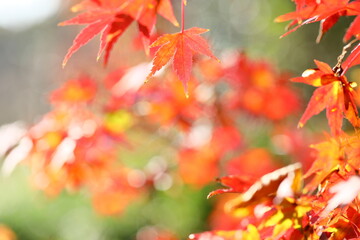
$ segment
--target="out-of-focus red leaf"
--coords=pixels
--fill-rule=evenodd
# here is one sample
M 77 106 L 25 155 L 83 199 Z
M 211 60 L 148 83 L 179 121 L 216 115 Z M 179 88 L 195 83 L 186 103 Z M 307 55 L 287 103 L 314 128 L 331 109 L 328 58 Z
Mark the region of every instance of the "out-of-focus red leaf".
M 202 74 L 207 81 L 216 82 L 220 80 L 224 73 L 224 71 L 221 65 L 217 62 L 211 59 L 202 59 L 197 63 L 199 64 L 199 68 Z
M 125 74 L 126 73 L 126 69 L 124 68 L 120 68 L 108 74 L 104 80 L 104 85 L 110 92 L 114 86 L 118 83 Z
M 213 130 L 212 145 L 216 148 L 217 148 L 220 153 L 221 154 L 225 153 L 229 151 L 232 151 L 236 149 L 240 146 L 242 142 L 242 138 L 239 132 L 239 130 L 232 126 L 221 126 L 223 127 L 218 127 Z
M 17 238 L 15 233 L 10 228 L 6 226 L 1 224 L 0 227 L 0 239 L 3 240 L 16 240 Z
M 274 162 L 274 160 L 270 154 L 266 149 L 260 148 L 253 148 L 255 149 L 250 149 L 244 152 L 239 156 L 232 159 L 227 163 L 226 169 L 228 174 L 233 175 L 247 176 L 251 176 L 256 179 L 262 176 L 267 173 L 275 170 L 278 166 Z M 256 171 L 253 170 L 256 169 Z
M 283 119 L 290 115 L 295 113 L 299 110 L 300 102 L 298 95 L 288 84 L 288 75 L 285 73 L 278 73 L 274 67 L 264 60 L 251 60 L 244 54 L 237 54 L 227 58 L 232 59 L 228 65 L 220 74 L 228 81 L 231 86 L 231 90 L 227 94 L 227 101 L 228 107 L 232 110 L 237 110 L 240 108 L 256 116 L 263 117 L 274 121 L 278 121 Z
M 75 103 L 87 103 L 93 100 L 96 94 L 97 89 L 96 85 L 93 80 L 92 80 L 87 77 L 81 78 L 67 81 L 62 87 L 52 92 L 50 96 L 50 100 L 53 104 L 60 103 L 74 104 Z
M 191 128 L 193 121 L 204 115 L 204 107 L 196 100 L 195 95 L 192 95 L 188 98 L 184 95 L 182 83 L 178 80 L 174 73 L 168 71 L 167 76 L 169 79 L 161 85 L 154 82 L 148 83 L 146 87 L 139 90 L 139 95 L 143 97 L 143 101 L 149 106 L 146 115 L 151 122 L 155 122 L 160 124 L 163 126 L 172 126 L 175 124 L 179 126 L 183 130 L 187 131 Z M 188 86 L 189 92 L 194 92 L 196 85 L 194 82 L 189 82 Z
M 128 205 L 138 198 L 141 191 L 128 185 L 126 177 L 126 174 L 122 173 L 114 176 L 109 180 L 107 184 L 97 186 L 94 190 L 93 201 L 94 208 L 101 214 L 106 215 L 110 215 L 121 214 L 125 210 Z
M 180 151 L 178 159 L 179 159 L 179 171 L 181 176 L 185 183 L 192 184 L 192 185 L 200 187 L 213 181 L 219 173 L 218 165 L 219 157 L 218 153 L 210 146 L 207 146 L 200 149 L 184 149 Z M 203 175 L 202 174 L 198 174 L 199 169 L 207 173 Z

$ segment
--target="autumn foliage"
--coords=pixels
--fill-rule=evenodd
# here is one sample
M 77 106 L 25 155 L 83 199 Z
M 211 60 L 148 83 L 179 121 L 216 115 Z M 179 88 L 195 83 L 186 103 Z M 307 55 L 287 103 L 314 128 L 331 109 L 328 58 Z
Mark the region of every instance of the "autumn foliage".
M 6 151 L 3 165 L 12 166 L 22 162 L 30 168 L 32 185 L 54 198 L 64 190 L 71 191 L 87 190 L 97 212 L 106 215 L 120 215 L 134 202 L 152 198 L 155 191 L 166 191 L 171 188 L 186 185 L 198 190 L 217 180 L 223 187 L 208 193 L 214 205 L 208 219 L 209 230 L 205 232 L 190 234 L 189 239 L 207 240 L 264 239 L 294 240 L 299 239 L 360 239 L 360 146 L 358 105 L 359 101 L 355 83 L 345 76 L 349 69 L 360 63 L 360 1 L 336 0 L 295 0 L 296 10 L 276 18 L 277 22 L 290 21 L 285 36 L 310 23 L 321 22 L 317 42 L 343 16 L 356 16 L 342 39 L 346 42 L 334 68 L 319 60 L 309 61 L 309 68 L 299 77 L 281 71 L 265 60 L 254 60 L 242 51 L 234 51 L 218 61 L 204 35 L 209 30 L 197 27 L 184 29 L 186 1 L 181 1 L 181 19 L 179 32 L 160 34 L 154 29 L 159 15 L 175 26 L 179 26 L 170 0 L 84 0 L 70 9 L 78 15 L 58 25 L 86 25 L 76 37 L 64 58 L 63 65 L 72 64 L 69 60 L 74 53 L 96 36 L 100 34 L 100 46 L 97 59 L 103 55 L 105 66 L 115 44 L 131 24 L 136 24 L 143 49 L 153 63 L 142 63 L 132 67 L 120 65 L 116 71 L 109 72 L 105 79 L 95 79 L 85 75 L 69 80 L 48 95 L 53 108 L 29 128 Z M 137 167 L 132 166 L 123 161 L 121 151 L 144 151 L 136 146 L 136 136 L 150 136 L 158 134 L 162 142 L 158 144 L 171 160 L 169 164 L 161 158 Z M 319 136 L 307 130 L 305 124 L 325 109 L 330 132 Z M 303 110 L 303 100 L 293 82 L 307 84 L 316 88 L 298 122 L 299 130 L 294 123 Z M 258 140 L 252 138 L 263 125 L 268 126 L 266 144 L 257 144 Z M 172 240 L 179 239 L 172 231 L 163 230 L 156 239 Z M 344 118 L 354 130 L 344 130 Z M 151 48 L 157 51 L 150 55 Z

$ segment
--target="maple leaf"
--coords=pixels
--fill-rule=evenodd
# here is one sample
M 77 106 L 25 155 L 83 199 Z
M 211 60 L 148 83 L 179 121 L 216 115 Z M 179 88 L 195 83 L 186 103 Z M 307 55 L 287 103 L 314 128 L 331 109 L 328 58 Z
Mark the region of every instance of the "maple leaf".
M 146 31 L 150 32 L 154 26 L 156 22 L 156 14 L 160 15 L 176 26 L 180 26 L 175 17 L 172 9 L 172 5 L 170 0 L 130 0 L 132 1 L 127 0 L 123 12 L 131 16 L 138 21 L 139 25 L 140 25 L 146 28 L 145 32 Z
M 150 79 L 155 73 L 161 69 L 173 58 L 173 68 L 176 73 L 178 77 L 182 82 L 184 86 L 186 94 L 188 93 L 187 88 L 187 84 L 190 79 L 191 73 L 192 64 L 192 60 L 194 53 L 200 53 L 216 60 L 218 60 L 212 53 L 206 40 L 198 35 L 209 31 L 205 29 L 194 27 L 178 33 L 172 34 L 165 34 L 152 43 L 150 47 L 160 47 L 156 53 L 153 62 L 153 66 L 147 78 Z
M 299 122 L 298 127 L 303 127 L 304 125 L 312 116 L 317 114 L 326 109 L 326 112 L 330 128 L 333 135 L 337 136 L 341 134 L 342 120 L 345 115 L 354 127 L 358 126 L 358 113 L 354 98 L 355 98 L 355 93 L 350 82 L 348 82 L 346 76 L 338 76 L 338 74 L 333 71 L 329 65 L 323 62 L 315 60 L 315 63 L 319 69 L 309 69 L 304 72 L 302 77 L 293 78 L 292 81 L 305 83 L 319 88 L 314 91 L 314 92 L 304 113 Z
M 297 6 L 296 11 L 279 16 L 274 20 L 277 22 L 282 22 L 292 20 L 288 27 L 294 27 L 280 37 L 283 37 L 295 31 L 300 27 L 304 25 L 316 22 L 321 21 L 319 34 L 317 40 L 320 41 L 322 37 L 328 30 L 334 26 L 341 16 L 349 16 L 356 15 L 360 14 L 360 3 L 356 1 L 349 2 L 349 0 L 324 0 L 320 1 L 308 0 L 299 0 L 295 2 Z M 352 35 L 358 34 L 358 28 L 357 23 L 353 27 L 349 29 L 344 38 L 344 40 L 348 40 Z
M 354 37 L 359 38 L 360 30 L 360 16 L 357 16 L 350 25 L 345 34 L 343 40 L 345 42 L 350 40 L 352 36 L 356 36 Z
M 170 0 L 91 0 L 86 0 L 72 7 L 72 10 L 76 12 L 81 11 L 86 11 L 71 19 L 58 24 L 61 26 L 72 25 L 87 25 L 75 38 L 63 61 L 63 66 L 65 66 L 70 57 L 81 47 L 86 44 L 97 35 L 101 33 L 101 42 L 97 58 L 99 58 L 105 50 L 104 63 L 106 65 L 113 46 L 118 39 L 130 25 L 133 21 L 137 21 L 139 29 L 143 38 L 149 38 L 151 30 L 152 30 L 156 22 L 157 13 L 175 25 L 179 26 L 173 12 Z
M 319 43 L 323 37 L 326 32 L 328 31 L 336 24 L 340 17 L 340 14 L 334 14 L 322 20 L 321 19 L 320 25 L 318 37 L 317 36 L 316 42 Z
M 218 179 L 216 180 L 224 186 L 228 187 L 230 188 L 224 189 L 220 189 L 213 191 L 208 194 L 207 198 L 210 198 L 216 195 L 224 193 L 241 193 L 247 190 L 251 185 L 252 179 L 248 177 L 239 175 L 229 175 L 231 176 L 226 176 Z
M 313 176 L 312 180 L 305 186 L 305 191 L 316 189 L 325 179 L 329 177 L 329 175 L 340 168 L 343 164 L 342 160 L 343 158 L 343 152 L 340 147 L 338 142 L 333 138 L 328 141 L 322 142 L 315 145 L 310 146 L 317 151 L 317 156 L 311 167 L 304 176 L 304 178 L 309 178 L 307 177 Z
M 282 186 L 285 179 L 289 179 L 291 182 L 289 186 L 291 192 L 299 192 L 301 183 L 300 178 L 301 174 L 302 175 L 300 163 L 296 163 L 291 165 L 278 169 L 270 173 L 266 174 L 253 184 L 245 191 L 242 192 L 240 196 L 232 200 L 228 203 L 226 207 L 229 211 L 248 206 L 252 204 L 256 204 L 265 199 L 273 198 L 277 193 Z M 225 184 L 231 185 L 231 188 L 220 191 L 219 190 L 209 194 L 211 196 L 219 193 L 226 192 L 233 192 L 244 189 L 244 187 L 238 186 L 236 185 L 242 181 L 244 182 L 243 178 L 238 179 L 225 179 L 223 180 Z M 287 185 L 285 188 L 289 190 Z M 290 191 L 287 195 L 291 195 Z
M 101 40 L 100 47 L 97 58 L 99 59 L 102 53 L 105 51 L 104 63 L 106 64 L 111 50 L 113 46 L 116 41 L 124 32 L 133 21 L 134 20 L 132 17 L 123 14 L 115 15 L 111 11 L 103 14 L 98 14 L 98 18 L 94 19 L 93 13 L 88 14 L 88 13 L 81 14 L 74 18 L 59 24 L 61 26 L 77 24 L 90 24 L 82 30 L 76 37 L 64 58 L 62 65 L 65 66 L 67 62 L 74 53 L 81 47 L 86 44 L 97 35 L 101 33 Z M 85 18 L 89 15 L 91 18 L 89 19 Z
M 353 48 L 351 52 L 345 61 L 343 62 L 342 66 L 343 70 L 342 74 L 344 74 L 347 70 L 353 66 L 360 64 L 360 44 L 357 45 L 357 46 Z

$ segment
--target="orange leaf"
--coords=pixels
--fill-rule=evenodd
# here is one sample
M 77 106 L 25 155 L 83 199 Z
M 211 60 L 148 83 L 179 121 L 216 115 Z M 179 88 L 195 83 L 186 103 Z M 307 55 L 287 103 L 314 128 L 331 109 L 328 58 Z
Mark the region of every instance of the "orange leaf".
M 307 184 L 306 189 L 311 190 L 316 189 L 320 183 L 324 181 L 331 173 L 338 169 L 341 164 L 341 160 L 343 157 L 343 153 L 340 148 L 339 143 L 334 139 L 330 139 L 329 141 L 323 142 L 315 145 L 311 145 L 317 152 L 317 156 L 311 167 L 304 176 L 304 178 L 309 178 L 307 177 L 313 176 L 312 180 Z
M 156 47 L 160 46 L 159 50 L 156 52 L 155 57 L 153 61 L 153 66 L 150 73 L 146 79 L 150 79 L 155 73 L 161 69 L 173 58 L 173 68 L 176 73 L 178 77 L 182 82 L 184 86 L 187 95 L 187 84 L 190 79 L 191 74 L 192 60 L 194 53 L 200 53 L 207 56 L 217 60 L 217 59 L 212 53 L 206 40 L 198 35 L 208 31 L 207 29 L 203 29 L 194 27 L 183 32 L 172 34 L 166 34 L 158 38 L 150 47 Z
M 224 193 L 239 193 L 243 192 L 248 189 L 251 185 L 251 179 L 247 177 L 239 175 L 232 175 L 224 177 L 223 177 L 217 180 L 224 186 L 225 186 L 230 188 L 224 189 L 220 189 L 213 191 L 208 194 L 207 198 L 210 198 L 216 195 Z
M 60 88 L 52 92 L 50 97 L 50 101 L 53 103 L 67 103 L 72 104 L 77 103 L 88 102 L 92 101 L 95 96 L 97 89 L 96 85 L 91 79 L 84 77 L 83 78 L 72 80 L 70 80 L 67 82 Z
M 295 182 L 301 179 L 295 176 L 301 175 L 301 163 L 296 163 L 276 170 L 263 176 L 238 197 L 228 202 L 227 207 L 228 210 L 233 210 L 239 208 L 248 206 L 252 204 L 255 204 L 265 199 L 274 198 L 281 184 L 284 180 L 288 178 L 289 174 L 294 174 L 293 181 L 295 181 L 291 183 L 291 189 L 296 192 L 300 190 L 299 188 L 300 182 Z
M 305 111 L 299 122 L 298 127 L 303 127 L 308 119 L 326 109 L 326 112 L 330 128 L 333 135 L 337 136 L 341 134 L 342 120 L 344 116 L 350 121 L 353 126 L 358 126 L 358 115 L 357 108 L 355 104 L 355 94 L 351 84 L 347 80 L 346 76 L 338 76 L 331 70 L 330 66 L 325 63 L 314 60 L 319 69 L 307 70 L 303 73 L 303 77 L 294 78 L 292 81 L 301 82 L 318 87 L 320 87 L 315 90 Z
M 110 24 L 111 20 L 106 18 L 107 19 L 90 24 L 79 33 L 74 40 L 72 45 L 69 49 L 67 53 L 64 58 L 62 65 L 64 67 L 72 55 L 81 47 L 86 44 L 97 35 L 109 24 Z
M 6 226 L 1 224 L 0 227 L 0 239 L 3 240 L 16 240 L 17 238 L 15 234 L 11 229 Z

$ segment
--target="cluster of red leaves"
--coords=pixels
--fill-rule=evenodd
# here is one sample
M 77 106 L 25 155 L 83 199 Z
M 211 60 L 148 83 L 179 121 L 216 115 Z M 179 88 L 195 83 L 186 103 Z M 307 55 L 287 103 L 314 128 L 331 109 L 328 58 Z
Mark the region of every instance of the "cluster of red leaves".
M 245 55 L 241 54 L 235 58 L 233 63 L 223 70 L 226 78 L 231 86 L 231 90 L 228 92 L 230 105 L 234 108 L 241 107 L 255 115 L 262 116 L 272 120 L 280 120 L 296 112 L 299 108 L 299 99 L 296 93 L 289 87 L 288 80 L 289 75 L 283 73 L 279 74 L 267 61 L 257 61 L 259 62 L 250 61 Z
M 54 196 L 64 189 L 75 191 L 81 188 L 87 188 L 92 195 L 95 209 L 100 213 L 109 214 L 121 213 L 129 203 L 141 196 L 146 196 L 146 192 L 154 187 L 166 172 L 157 173 L 147 172 L 146 167 L 142 169 L 131 169 L 118 160 L 118 155 L 122 148 L 132 146 L 127 137 L 129 130 L 134 128 L 146 132 L 162 131 L 165 139 L 174 138 L 174 131 L 179 140 L 169 144 L 176 151 L 177 169 L 169 174 L 184 183 L 197 187 L 201 187 L 210 183 L 224 171 L 228 174 L 250 173 L 254 166 L 262 162 L 262 167 L 259 176 L 274 169 L 272 153 L 264 149 L 255 149 L 247 150 L 248 143 L 244 140 L 236 123 L 236 118 L 242 113 L 261 117 L 277 123 L 298 110 L 298 97 L 277 72 L 268 63 L 248 59 L 244 54 L 236 54 L 234 63 L 223 66 L 215 61 L 197 59 L 195 65 L 199 73 L 198 77 L 193 76 L 188 89 L 191 94 L 188 98 L 183 94 L 182 85 L 173 72 L 168 71 L 159 76 L 163 79 L 160 84 L 155 80 L 143 86 L 147 66 L 143 64 L 130 68 L 122 68 L 108 75 L 101 85 L 86 77 L 67 81 L 63 86 L 51 93 L 50 100 L 54 108 L 31 128 L 15 148 L 10 151 L 7 158 L 11 158 L 13 152 L 22 151 L 22 156 L 31 167 L 32 181 L 36 187 Z M 246 91 L 256 82 L 254 88 L 259 89 L 259 96 L 268 100 L 262 103 L 269 108 L 267 101 L 271 101 L 268 95 L 269 89 L 276 92 L 280 87 L 289 93 L 297 104 L 282 96 L 276 100 L 285 110 L 276 117 L 258 114 L 242 104 L 234 104 L 235 100 L 233 93 L 227 95 L 217 94 L 216 90 L 222 79 L 226 79 L 229 87 L 236 91 Z M 289 149 L 296 149 L 294 143 L 287 143 Z M 206 176 L 198 174 L 200 169 L 207 172 Z M 98 95 L 98 88 L 102 88 L 102 95 Z M 264 158 L 268 158 L 268 163 L 264 164 Z M 212 79 L 206 83 L 204 79 Z
M 336 24 L 341 16 L 354 16 L 360 14 L 360 8 L 359 1 L 355 1 L 343 0 L 339 1 L 333 0 L 323 0 L 319 1 L 315 0 L 308 1 L 300 0 L 295 0 L 296 6 L 296 11 L 277 17 L 275 21 L 280 22 L 288 21 L 292 20 L 288 27 L 288 28 L 295 27 L 283 35 L 284 36 L 296 30 L 303 25 L 316 22 L 320 22 L 320 28 L 319 32 L 318 41 L 320 41 L 324 34 Z M 344 37 L 344 41 L 348 41 L 352 37 L 358 37 L 359 31 L 359 21 L 357 17 L 351 25 L 351 26 L 347 31 Z
M 318 87 L 298 125 L 302 127 L 309 118 L 325 109 L 334 139 L 312 146 L 316 153 L 315 159 L 303 177 L 299 162 L 276 170 L 280 163 L 276 164 L 276 153 L 262 148 L 251 148 L 241 133 L 236 119 L 242 115 L 265 119 L 277 126 L 300 109 L 299 95 L 288 85 L 288 74 L 279 73 L 267 61 L 252 61 L 244 54 L 234 54 L 226 58 L 223 64 L 216 62 L 206 40 L 199 35 L 208 31 L 200 28 L 192 28 L 173 34 L 164 34 L 150 45 L 150 35 L 155 25 L 157 13 L 177 26 L 170 0 L 86 0 L 73 7 L 74 12 L 84 12 L 60 25 L 87 24 L 75 39 L 64 60 L 64 66 L 74 52 L 97 35 L 102 34 L 98 58 L 105 52 L 105 64 L 115 43 L 132 22 L 137 22 L 141 38 L 146 48 L 157 48 L 151 70 L 144 64 L 128 69 L 122 68 L 110 74 L 103 83 L 107 94 L 104 105 L 96 105 L 101 102 L 97 96 L 97 86 L 91 79 L 83 78 L 69 81 L 50 95 L 53 109 L 34 125 L 9 154 L 20 150 L 31 167 L 34 185 L 51 195 L 56 195 L 64 188 L 74 190 L 85 187 L 91 192 L 95 209 L 102 214 L 122 213 L 127 205 L 153 188 L 165 172 L 156 173 L 148 172 L 144 169 L 130 169 L 117 160 L 120 148 L 130 145 L 125 138 L 128 128 L 135 127 L 148 131 L 162 131 L 165 138 L 174 137 L 174 128 L 177 141 L 169 144 L 176 150 L 177 171 L 170 173 L 182 182 L 198 188 L 211 183 L 218 175 L 231 174 L 218 180 L 227 188 L 210 192 L 209 197 L 225 193 L 238 193 L 235 197 L 218 201 L 218 206 L 211 216 L 210 221 L 214 231 L 191 235 L 190 239 L 347 239 L 360 237 L 359 193 L 359 146 L 358 135 L 349 137 L 342 132 L 342 120 L 345 116 L 355 128 L 359 125 L 354 86 L 344 75 L 348 68 L 358 63 L 359 46 L 355 48 L 339 69 L 331 69 L 326 63 L 315 61 L 317 68 L 305 71 L 303 77 L 293 78 L 294 82 L 301 82 Z M 320 37 L 333 26 L 340 16 L 358 15 L 359 1 L 296 1 L 297 8 L 296 12 L 280 16 L 277 21 L 294 20 L 289 26 L 295 26 L 290 32 L 305 24 L 322 21 Z M 309 162 L 310 156 L 304 154 L 304 142 L 294 140 L 296 134 L 276 128 L 271 140 L 273 148 L 280 148 L 283 154 L 305 163 Z M 349 40 L 351 36 L 358 37 L 357 17 L 343 39 Z M 156 73 L 172 60 L 174 72 Z M 161 84 L 154 81 L 142 87 L 142 83 L 151 77 L 162 78 Z M 195 58 L 197 52 L 213 59 L 207 60 Z M 226 82 L 227 91 L 217 91 L 222 82 Z M 164 233 L 164 239 L 176 239 L 171 235 Z M 348 195 L 344 189 L 353 189 L 355 193 Z M 192 74 L 193 66 L 197 67 L 198 75 Z M 181 81 L 185 88 L 186 96 L 182 92 Z M 207 174 L 199 174 L 199 169 Z
M 81 47 L 86 44 L 97 35 L 101 33 L 101 41 L 98 56 L 98 60 L 104 51 L 105 51 L 104 63 L 107 63 L 110 53 L 115 43 L 130 25 L 134 21 L 138 23 L 138 27 L 146 47 L 148 47 L 150 34 L 155 25 L 157 14 L 159 14 L 172 23 L 177 26 L 178 23 L 173 13 L 171 2 L 170 0 L 137 0 L 133 1 L 125 0 L 85 0 L 80 3 L 72 7 L 72 11 L 75 12 L 84 11 L 77 16 L 71 19 L 61 23 L 59 25 L 63 26 L 68 25 L 87 25 L 78 35 L 74 40 L 72 47 L 68 51 L 63 62 L 63 66 L 65 66 L 70 57 Z
M 332 69 L 328 64 L 315 60 L 316 69 L 309 69 L 304 72 L 302 77 L 293 78 L 292 81 L 305 83 L 317 87 L 298 125 L 300 128 L 313 116 L 325 109 L 332 136 L 326 141 L 309 146 L 315 150 L 315 158 L 306 173 L 302 175 L 301 165 L 293 164 L 264 175 L 257 180 L 252 179 L 252 173 L 222 177 L 219 181 L 227 189 L 219 189 L 210 193 L 209 197 L 225 193 L 239 193 L 233 197 L 227 197 L 220 201 L 218 206 L 210 218 L 214 231 L 190 235 L 189 239 L 199 239 L 203 240 L 212 239 L 347 239 L 360 239 L 360 187 L 359 136 L 356 132 L 352 135 L 345 134 L 342 130 L 343 118 L 347 118 L 354 128 L 360 127 L 357 107 L 358 99 L 354 88 L 356 84 L 348 81 L 344 74 L 349 67 L 357 64 L 357 46 L 343 64 L 343 60 L 347 45 L 336 67 Z M 358 15 L 357 9 L 360 2 L 356 1 L 323 1 L 296 1 L 298 7 L 296 12 L 280 16 L 277 21 L 295 19 L 290 26 L 298 24 L 292 31 L 304 24 L 322 20 L 321 33 L 326 32 L 337 20 L 340 15 Z M 357 37 L 355 21 L 348 31 Z M 246 158 L 246 153 L 239 158 Z
M 269 156 L 269 161 L 267 165 L 262 165 L 262 174 L 275 168 L 269 153 L 264 149 L 258 149 L 250 150 L 247 158 L 238 157 L 247 147 L 240 134 L 241 130 L 237 127 L 236 118 L 244 113 L 279 123 L 299 110 L 299 97 L 285 80 L 285 74 L 280 74 L 269 64 L 264 61 L 252 61 L 244 54 L 234 54 L 234 63 L 223 65 L 211 60 L 196 60 L 195 65 L 201 74 L 193 77 L 189 85 L 190 96 L 186 97 L 181 90 L 182 86 L 173 73 L 169 71 L 158 77 L 162 78 L 161 85 L 155 80 L 141 87 L 143 74 L 127 74 L 135 71 L 141 71 L 146 68 L 142 64 L 131 69 L 126 70 L 119 70 L 109 75 L 106 84 L 112 94 L 106 108 L 114 112 L 124 108 L 129 109 L 147 121 L 148 126 L 155 131 L 158 130 L 153 126 L 161 126 L 163 131 L 180 130 L 181 140 L 176 146 L 180 178 L 186 183 L 194 186 L 201 187 L 212 182 L 221 172 L 221 166 L 227 166 L 224 170 L 230 173 L 248 173 L 252 171 L 252 167 L 264 161 L 263 156 Z M 264 99 L 258 105 L 258 112 L 237 101 L 240 96 L 234 94 L 250 91 L 258 92 L 258 98 Z M 279 130 L 278 135 L 283 135 L 284 143 L 277 142 L 276 144 L 286 144 L 286 147 L 278 146 L 289 154 L 296 149 L 301 149 L 300 144 L 294 148 L 295 141 L 291 142 L 292 136 L 287 137 Z M 222 95 L 215 92 L 217 87 L 225 79 L 228 84 L 229 94 Z M 130 81 L 141 83 L 133 88 L 125 90 Z M 245 96 L 241 102 L 250 102 L 254 99 L 250 96 Z M 207 172 L 206 176 L 197 174 L 200 168 Z M 267 109 L 266 114 L 261 114 L 260 109 Z
M 338 21 L 343 16 L 356 16 L 344 36 L 343 41 L 347 42 L 353 37 L 358 40 L 360 37 L 360 1 L 358 0 L 351 1 L 347 0 L 293 0 L 296 4 L 296 11 L 279 16 L 274 20 L 277 22 L 291 21 L 287 28 L 292 28 L 282 36 L 285 36 L 292 32 L 296 31 L 300 27 L 304 25 L 316 22 L 320 22 L 320 28 L 317 42 L 319 42 L 325 33 L 329 31 Z M 342 66 L 343 70 L 341 74 L 342 75 L 351 67 L 360 63 L 360 43 L 353 49 Z
M 245 54 L 236 54 L 227 57 L 221 65 L 212 53 L 206 40 L 199 35 L 209 30 L 195 27 L 172 34 L 165 34 L 159 37 L 150 45 L 150 37 L 159 14 L 177 27 L 170 0 L 84 0 L 71 9 L 79 15 L 59 25 L 87 25 L 77 36 L 64 59 L 63 66 L 75 52 L 97 35 L 101 34 L 98 58 L 105 52 L 104 60 L 105 64 L 115 43 L 133 22 L 137 22 L 140 38 L 147 52 L 149 48 L 158 48 L 150 70 L 144 64 L 128 69 L 122 68 L 109 75 L 104 82 L 107 98 L 97 96 L 97 85 L 87 77 L 68 81 L 49 97 L 54 108 L 31 128 L 15 147 L 9 151 L 5 161 L 16 163 L 25 158 L 30 166 L 34 185 L 50 195 L 56 195 L 63 189 L 77 190 L 84 187 L 91 193 L 95 209 L 102 214 L 122 213 L 127 205 L 146 193 L 149 189 L 156 188 L 157 180 L 167 174 L 168 169 L 162 168 L 160 172 L 148 172 L 144 169 L 130 169 L 118 160 L 118 151 L 132 144 L 125 139 L 128 129 L 135 127 L 145 131 L 161 131 L 165 138 L 178 139 L 168 144 L 176 150 L 177 171 L 170 173 L 182 182 L 198 188 L 208 184 L 223 173 L 231 175 L 219 179 L 220 183 L 229 188 L 213 191 L 208 197 L 225 193 L 236 193 L 235 197 L 227 198 L 217 202 L 217 207 L 210 218 L 214 231 L 190 235 L 190 239 L 210 240 L 224 239 L 360 239 L 359 195 L 360 191 L 359 162 L 360 146 L 359 135 L 347 136 L 342 131 L 342 121 L 345 116 L 355 128 L 359 126 L 356 95 L 352 84 L 343 74 L 351 67 L 360 63 L 360 44 L 356 46 L 343 63 L 345 52 L 333 70 L 326 63 L 315 61 L 317 68 L 305 71 L 303 76 L 291 79 L 317 87 L 299 123 L 300 128 L 313 116 L 325 109 L 333 138 L 312 146 L 316 158 L 303 176 L 301 163 L 295 163 L 276 170 L 276 153 L 262 148 L 250 148 L 237 123 L 238 117 L 245 114 L 253 119 L 260 118 L 269 120 L 275 127 L 299 110 L 300 102 L 299 97 L 287 82 L 288 74 L 278 73 L 268 62 L 249 60 Z M 297 7 L 295 12 L 286 14 L 277 18 L 279 22 L 291 20 L 289 33 L 306 24 L 321 21 L 319 39 L 343 16 L 357 16 L 344 36 L 344 42 L 360 36 L 360 0 L 295 0 Z M 292 139 L 296 135 L 276 128 L 271 140 L 272 147 L 282 149 L 280 155 L 298 155 L 294 159 L 307 163 L 310 157 L 304 153 L 303 145 Z M 156 239 L 177 239 L 172 234 L 165 231 L 157 231 Z M 163 79 L 161 84 L 153 83 L 141 88 L 143 81 L 159 76 Z M 172 60 L 173 71 L 164 74 L 159 71 Z M 138 239 L 146 238 L 150 232 L 145 229 L 138 231 Z M 218 91 L 223 79 L 226 83 L 226 91 Z M 196 58 L 197 53 L 213 58 L 205 60 Z M 193 66 L 198 66 L 198 75 L 192 73 Z M 176 78 L 181 81 L 186 93 L 182 93 L 181 84 Z M 199 169 L 207 174 L 199 174 Z
M 133 21 L 137 22 L 140 34 L 146 53 L 149 53 L 149 48 L 157 48 L 153 62 L 153 66 L 147 77 L 148 81 L 155 73 L 161 69 L 172 59 L 174 71 L 183 84 L 185 89 L 186 94 L 188 94 L 187 84 L 190 79 L 194 54 L 199 53 L 217 60 L 217 58 L 213 55 L 207 42 L 200 34 L 207 32 L 209 30 L 196 27 L 184 30 L 182 25 L 182 30 L 178 33 L 162 35 L 149 46 L 150 42 L 151 33 L 155 26 L 157 13 L 162 16 L 176 26 L 179 25 L 174 15 L 171 0 L 85 0 L 71 8 L 75 12 L 84 11 L 77 16 L 69 20 L 60 23 L 61 26 L 70 25 L 88 25 L 78 34 L 63 61 L 63 66 L 65 66 L 70 57 L 81 47 L 86 44 L 97 35 L 101 33 L 101 40 L 97 58 L 99 59 L 104 51 L 105 52 L 104 63 L 107 64 L 110 53 L 115 43 L 130 25 Z M 181 4 L 186 4 L 182 0 Z
M 295 164 L 279 169 L 263 176 L 255 182 L 243 176 L 230 176 L 221 178 L 220 182 L 229 188 L 215 191 L 208 196 L 224 193 L 241 193 L 234 197 L 225 199 L 219 202 L 219 206 L 213 214 L 211 220 L 214 231 L 191 235 L 189 239 L 211 240 L 217 237 L 221 239 L 360 239 L 360 230 L 359 226 L 360 220 L 359 208 L 360 178 L 357 174 L 359 170 L 358 153 L 358 135 L 352 137 L 340 139 L 344 143 L 333 139 L 313 146 L 318 153 L 312 166 L 303 177 L 301 171 L 301 165 Z M 303 180 L 311 179 L 303 186 Z
M 96 96 L 97 88 L 95 82 L 86 77 L 67 81 L 63 87 L 52 92 L 50 99 L 53 104 L 53 110 L 48 113 L 36 124 L 29 129 L 27 134 L 20 140 L 18 145 L 8 155 L 6 161 L 15 161 L 21 151 L 20 157 L 25 158 L 31 169 L 33 186 L 45 191 L 49 196 L 55 196 L 64 188 L 74 191 L 84 187 L 88 188 L 93 195 L 94 206 L 100 213 L 107 214 L 121 213 L 131 201 L 137 198 L 142 191 L 141 186 L 132 186 L 126 178 L 131 171 L 116 161 L 119 147 L 126 145 L 125 132 L 132 124 L 130 114 L 124 111 L 122 117 L 123 121 L 114 128 L 106 115 L 95 114 L 91 109 L 92 103 Z

